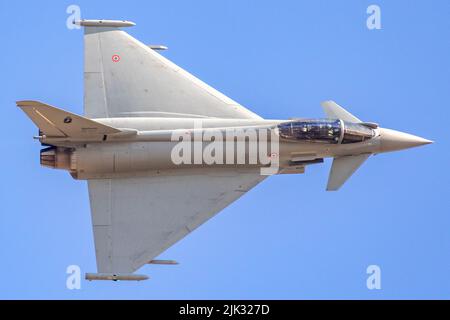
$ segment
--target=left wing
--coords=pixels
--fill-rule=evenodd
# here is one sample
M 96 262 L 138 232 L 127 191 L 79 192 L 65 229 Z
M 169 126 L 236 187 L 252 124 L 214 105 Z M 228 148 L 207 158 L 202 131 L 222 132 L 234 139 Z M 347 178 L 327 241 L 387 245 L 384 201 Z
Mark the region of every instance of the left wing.
M 116 179 L 94 180 L 88 180 L 98 273 L 111 275 L 124 274 L 128 275 L 149 262 L 155 257 L 255 186 L 265 178 L 257 171 L 240 172 L 235 169 L 221 169 L 223 170 L 182 171 L 171 175 Z

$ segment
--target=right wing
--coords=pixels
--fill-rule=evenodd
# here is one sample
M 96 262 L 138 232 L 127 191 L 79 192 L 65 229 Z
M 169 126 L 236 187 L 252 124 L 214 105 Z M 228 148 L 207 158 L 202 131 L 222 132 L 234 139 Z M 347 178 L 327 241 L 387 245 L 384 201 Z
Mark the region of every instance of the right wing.
M 84 42 L 85 46 L 85 62 L 84 79 L 85 95 L 84 99 L 85 115 L 90 118 L 127 117 L 206 117 L 252 119 L 262 119 L 260 117 L 201 81 L 178 66 L 174 64 L 150 48 L 116 27 L 99 27 L 98 24 L 84 22 L 85 30 Z
M 105 274 L 130 274 L 153 259 L 176 242 L 184 237 L 215 214 L 240 197 L 265 178 L 257 171 L 240 172 L 234 169 L 221 169 L 223 170 L 195 171 L 178 171 L 174 174 L 134 178 L 92 180 L 88 181 L 98 272 Z

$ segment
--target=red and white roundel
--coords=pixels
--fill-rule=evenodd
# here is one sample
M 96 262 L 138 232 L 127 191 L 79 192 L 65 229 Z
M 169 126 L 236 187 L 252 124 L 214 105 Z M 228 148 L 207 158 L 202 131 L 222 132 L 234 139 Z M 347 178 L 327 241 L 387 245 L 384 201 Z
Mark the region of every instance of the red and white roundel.
M 115 54 L 112 56 L 112 61 L 115 62 L 119 62 L 121 58 L 120 57 L 119 55 Z

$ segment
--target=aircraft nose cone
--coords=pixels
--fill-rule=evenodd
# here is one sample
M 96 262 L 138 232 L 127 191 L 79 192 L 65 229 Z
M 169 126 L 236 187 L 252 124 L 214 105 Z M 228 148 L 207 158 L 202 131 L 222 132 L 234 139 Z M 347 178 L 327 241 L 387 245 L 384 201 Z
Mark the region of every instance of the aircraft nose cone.
M 402 132 L 390 129 L 380 128 L 381 150 L 383 152 L 395 151 L 410 148 L 432 143 L 432 141 L 416 136 Z

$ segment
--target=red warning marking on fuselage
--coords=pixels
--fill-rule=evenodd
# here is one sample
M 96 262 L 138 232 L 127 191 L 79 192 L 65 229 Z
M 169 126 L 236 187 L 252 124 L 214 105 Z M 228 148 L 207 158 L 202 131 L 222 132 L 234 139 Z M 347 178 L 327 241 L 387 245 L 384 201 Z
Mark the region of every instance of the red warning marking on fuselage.
M 115 62 L 119 62 L 121 58 L 120 57 L 119 55 L 115 54 L 112 56 L 112 61 Z

